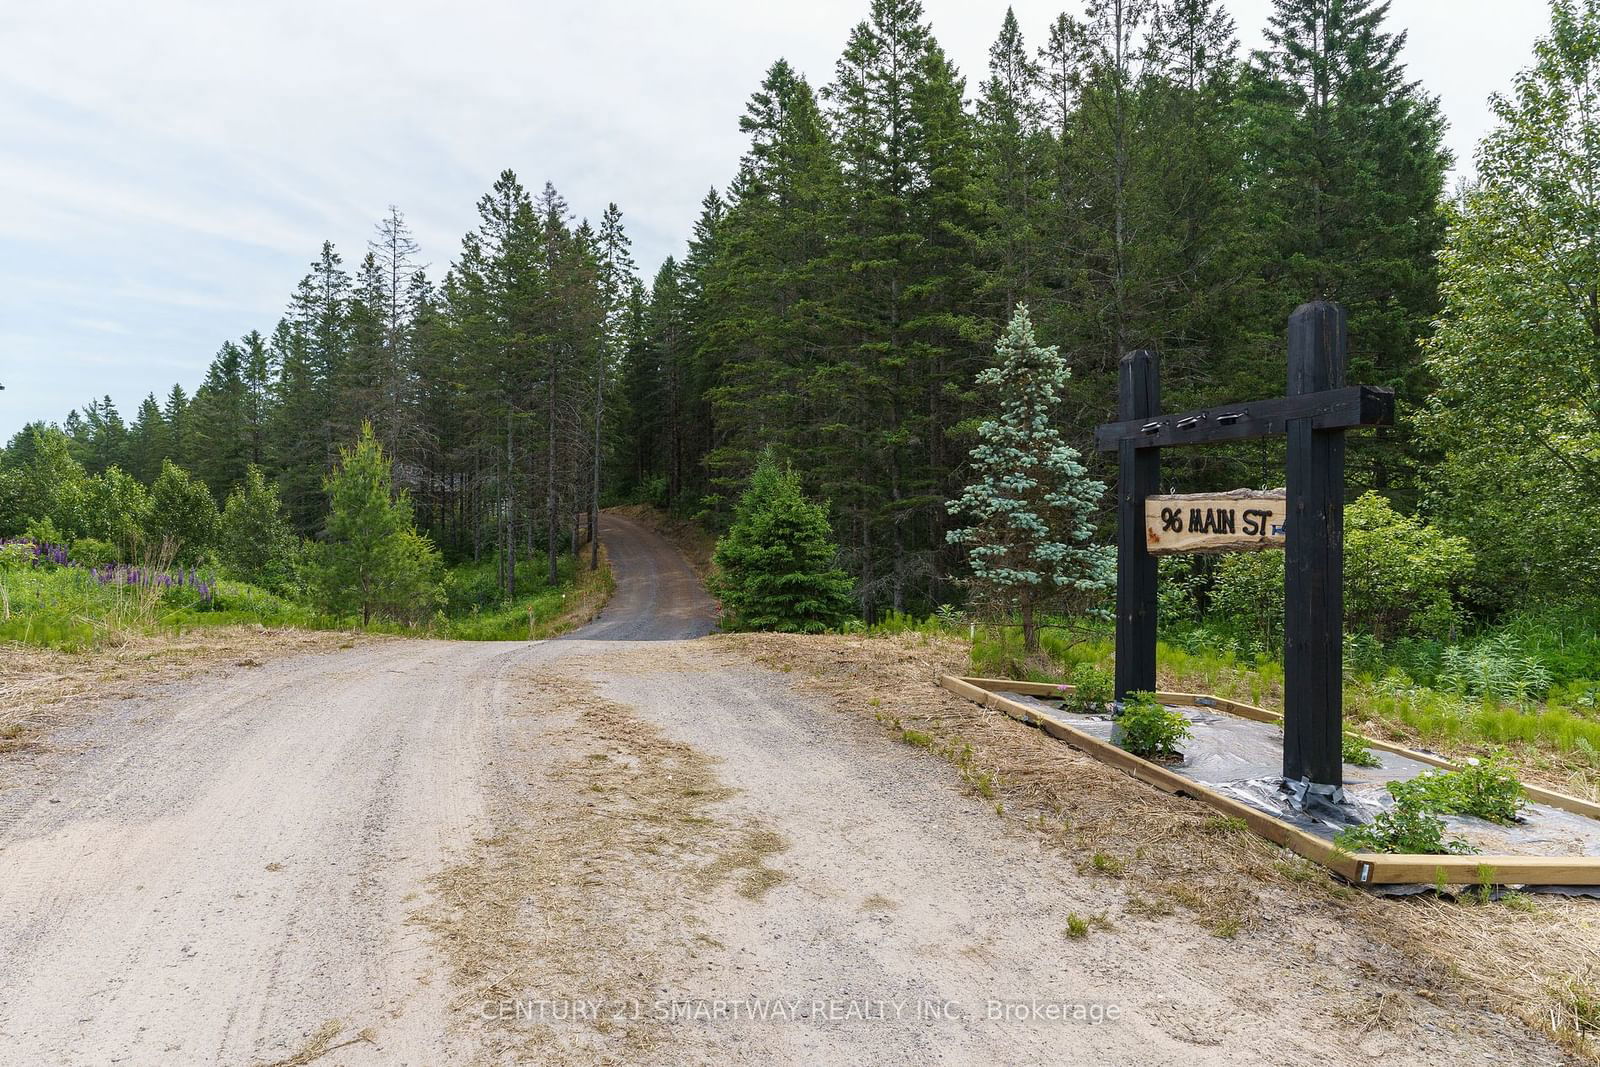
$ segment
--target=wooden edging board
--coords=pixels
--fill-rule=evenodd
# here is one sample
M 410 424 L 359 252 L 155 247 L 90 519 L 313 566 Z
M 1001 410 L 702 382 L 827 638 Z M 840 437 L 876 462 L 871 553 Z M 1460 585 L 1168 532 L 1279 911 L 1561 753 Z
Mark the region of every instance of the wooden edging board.
M 1326 840 L 1094 736 L 1047 712 L 1001 695 L 1004 691 L 1027 696 L 1057 696 L 1073 692 L 1074 686 L 945 675 L 940 676 L 939 685 L 953 693 L 1034 726 L 1096 758 L 1164 791 L 1191 797 L 1223 813 L 1243 820 L 1255 833 L 1325 867 L 1349 881 L 1362 885 L 1418 883 L 1476 884 L 1486 880 L 1495 884 L 1600 885 L 1600 857 L 1557 857 L 1510 855 L 1410 855 L 1343 852 Z M 1167 703 L 1212 709 L 1260 722 L 1282 722 L 1278 713 L 1210 695 L 1159 692 L 1153 695 Z M 1600 805 L 1539 787 L 1526 786 L 1529 798 L 1581 815 L 1600 819 Z M 1454 765 L 1436 756 L 1364 737 L 1368 745 L 1445 769 L 1456 769 Z

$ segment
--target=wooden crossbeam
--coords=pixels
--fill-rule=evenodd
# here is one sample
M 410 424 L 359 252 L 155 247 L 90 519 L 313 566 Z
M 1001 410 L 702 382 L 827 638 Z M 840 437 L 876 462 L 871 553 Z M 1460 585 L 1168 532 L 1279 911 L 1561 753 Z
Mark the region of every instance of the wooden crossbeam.
M 1102 425 L 1096 429 L 1096 446 L 1098 451 L 1117 451 L 1123 442 L 1130 442 L 1135 449 L 1211 444 L 1286 434 L 1290 419 L 1311 419 L 1311 429 L 1323 430 L 1390 425 L 1394 422 L 1394 391 L 1386 388 L 1357 385 L 1186 412 L 1132 419 Z

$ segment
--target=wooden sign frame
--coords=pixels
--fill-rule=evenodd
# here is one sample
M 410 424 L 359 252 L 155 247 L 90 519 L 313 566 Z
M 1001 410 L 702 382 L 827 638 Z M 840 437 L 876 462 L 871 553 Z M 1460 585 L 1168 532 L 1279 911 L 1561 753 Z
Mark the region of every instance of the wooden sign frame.
M 1169 415 L 1161 415 L 1158 360 L 1154 352 L 1143 350 L 1124 355 L 1119 365 L 1118 421 L 1097 428 L 1097 448 L 1118 453 L 1118 572 L 1115 679 L 1116 698 L 1156 689 L 1157 558 L 1145 549 L 1145 502 L 1159 490 L 1160 449 L 1273 436 L 1287 437 L 1286 487 L 1288 516 L 1285 569 L 1285 737 L 1283 772 L 1286 781 L 1335 795 L 1342 787 L 1342 730 L 1343 502 L 1346 429 L 1393 424 L 1393 390 L 1344 384 L 1348 347 L 1346 311 L 1337 304 L 1315 300 L 1295 310 L 1288 322 L 1288 391 L 1284 397 Z

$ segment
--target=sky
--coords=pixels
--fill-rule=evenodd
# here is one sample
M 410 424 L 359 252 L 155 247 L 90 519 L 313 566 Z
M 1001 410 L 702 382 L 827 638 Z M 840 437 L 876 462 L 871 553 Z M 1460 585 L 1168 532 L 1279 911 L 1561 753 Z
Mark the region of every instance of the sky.
M 164 396 L 175 381 L 192 393 L 220 344 L 254 329 L 269 332 L 324 238 L 332 240 L 352 267 L 390 203 L 404 210 L 435 277 L 441 276 L 475 218 L 475 202 L 506 167 L 533 190 L 552 180 L 578 214 L 596 219 L 609 201 L 618 202 L 645 277 L 683 244 L 707 189 L 730 178 L 744 146 L 737 119 L 771 61 L 785 57 L 819 86 L 829 81 L 849 29 L 867 13 L 868 0 L 635 0 L 382 0 L 198 0 L 77 0 L 55 3 L 0 2 L 0 315 L 0 442 L 32 419 L 55 420 L 107 393 L 129 422 L 146 392 Z M 1389 25 L 1409 32 L 1404 57 L 1411 75 L 1441 99 L 1459 169 L 1470 171 L 1473 146 L 1490 125 L 1489 94 L 1507 89 L 1549 23 L 1543 0 L 1392 0 Z M 935 34 L 977 91 L 1006 0 L 924 0 Z M 1016 0 L 1012 5 L 1031 46 L 1039 44 L 1063 0 Z M 1246 48 L 1258 45 L 1272 0 L 1226 0 Z

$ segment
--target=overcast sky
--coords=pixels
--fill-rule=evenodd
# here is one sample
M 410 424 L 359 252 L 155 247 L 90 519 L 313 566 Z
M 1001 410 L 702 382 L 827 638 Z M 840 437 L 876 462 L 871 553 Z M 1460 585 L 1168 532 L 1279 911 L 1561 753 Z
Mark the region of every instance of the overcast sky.
M 829 80 L 850 26 L 865 15 L 868 0 L 670 2 L 480 0 L 351 2 L 347 0 L 0 2 L 0 395 L 0 442 L 31 418 L 62 419 L 70 409 L 108 392 L 129 421 L 145 392 L 165 393 L 176 380 L 192 391 L 221 342 L 256 328 L 269 332 L 324 238 L 332 239 L 352 266 L 390 202 L 406 212 L 437 278 L 474 222 L 474 202 L 508 166 L 533 190 L 552 179 L 578 213 L 595 218 L 611 199 L 620 204 L 643 271 L 678 252 L 707 187 L 727 181 L 742 150 L 736 119 L 772 59 L 785 56 L 819 86 Z M 1548 23 L 1543 0 L 1393 0 L 1390 24 L 1410 31 L 1405 57 L 1411 74 L 1442 99 L 1452 151 L 1469 168 L 1474 143 L 1488 125 L 1487 95 L 1506 88 Z M 936 34 L 975 90 L 1006 7 L 1003 0 L 924 0 Z M 1246 47 L 1258 45 L 1270 0 L 1227 0 Z M 1038 45 L 1062 0 L 1013 4 L 1031 45 Z

